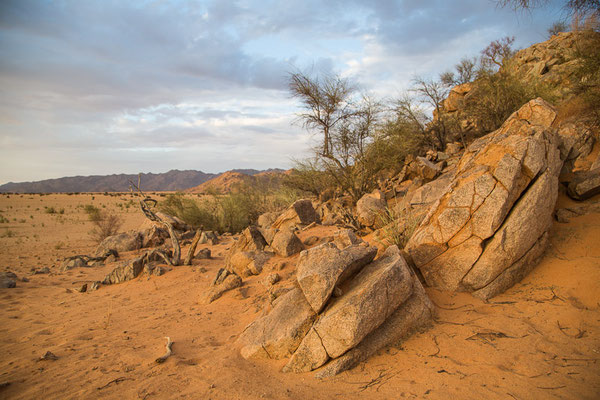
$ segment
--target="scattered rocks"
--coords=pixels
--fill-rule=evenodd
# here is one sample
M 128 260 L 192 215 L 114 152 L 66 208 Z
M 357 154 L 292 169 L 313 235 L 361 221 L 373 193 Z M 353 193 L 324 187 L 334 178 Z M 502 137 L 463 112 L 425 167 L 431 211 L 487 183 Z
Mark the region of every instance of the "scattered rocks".
M 285 211 L 279 216 L 271 226 L 276 229 L 280 230 L 284 230 L 296 227 L 302 225 L 309 225 L 310 223 L 318 221 L 317 215 L 310 199 L 303 199 L 295 202 Z
M 33 269 L 32 273 L 35 275 L 40 274 L 48 274 L 50 273 L 50 269 L 47 267 L 43 267 L 38 269 Z
M 194 258 L 199 259 L 211 259 L 211 250 L 207 248 L 203 248 L 205 249 L 200 249 L 194 257 Z
M 169 238 L 169 234 L 167 230 L 159 227 L 154 225 L 141 233 L 141 247 L 144 248 L 153 247 L 157 247 L 165 243 L 165 240 Z
M 312 246 L 318 243 L 320 239 L 316 236 L 310 236 L 306 238 L 305 238 L 303 242 L 304 245 L 307 246 Z
M 279 282 L 281 278 L 279 274 L 277 273 L 271 273 L 265 278 L 265 282 L 267 286 L 271 286 L 274 285 Z
M 80 287 L 76 289 L 76 291 L 82 293 L 86 292 L 88 287 L 87 283 L 85 283 L 80 286 Z
M 129 231 L 110 236 L 104 239 L 97 248 L 95 253 L 96 257 L 102 255 L 111 250 L 114 250 L 118 252 L 124 252 L 137 250 L 143 247 L 143 235 L 139 232 L 133 231 Z
M 215 245 L 219 243 L 218 237 L 216 233 L 213 231 L 203 231 L 201 236 L 200 239 L 199 244 L 206 244 Z
M 100 287 L 101 282 L 99 281 L 94 281 L 91 285 L 88 291 L 94 291 L 99 289 Z
M 576 200 L 586 200 L 600 193 L 600 168 L 596 168 L 596 169 L 584 172 L 576 173 L 574 178 L 568 185 L 568 193 L 570 197 Z
M 60 268 L 60 271 L 63 272 L 73 269 L 77 268 L 81 268 L 88 267 L 87 261 L 84 257 L 80 256 L 75 256 L 73 257 L 67 258 L 63 263 Z
M 38 361 L 54 361 L 58 360 L 58 357 L 56 355 L 49 351 L 47 351 L 44 355 L 39 358 Z

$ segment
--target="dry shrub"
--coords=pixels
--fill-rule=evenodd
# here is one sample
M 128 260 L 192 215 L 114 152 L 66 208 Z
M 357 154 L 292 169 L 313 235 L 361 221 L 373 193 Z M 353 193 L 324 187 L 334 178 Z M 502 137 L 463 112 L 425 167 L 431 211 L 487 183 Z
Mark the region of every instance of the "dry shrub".
M 117 234 L 119 230 L 122 225 L 123 221 L 121 217 L 115 214 L 106 211 L 98 210 L 98 212 L 94 214 L 94 218 L 92 220 L 94 227 L 90 232 L 90 236 L 98 243 L 102 242 L 105 238 Z

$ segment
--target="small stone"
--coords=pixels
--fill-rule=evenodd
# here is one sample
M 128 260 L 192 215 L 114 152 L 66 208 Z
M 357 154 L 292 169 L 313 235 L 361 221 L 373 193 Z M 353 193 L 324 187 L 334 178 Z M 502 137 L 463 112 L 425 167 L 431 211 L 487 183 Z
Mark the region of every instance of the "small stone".
M 308 246 L 312 246 L 318 243 L 319 242 L 319 238 L 316 236 L 310 236 L 303 240 L 304 245 Z
M 92 283 L 89 289 L 89 291 L 94 291 L 99 289 L 101 283 L 100 281 L 96 281 Z
M 47 351 L 44 355 L 40 357 L 38 361 L 46 361 L 50 360 L 53 361 L 58 360 L 58 357 L 56 355 L 49 351 Z
M 15 288 L 16 286 L 17 275 L 11 272 L 3 272 L 5 273 L 0 273 L 0 288 Z
M 50 273 L 50 269 L 47 267 L 43 267 L 37 270 L 34 270 L 33 274 L 46 274 Z
M 276 273 L 271 273 L 266 277 L 265 282 L 269 285 L 273 285 L 280 281 L 280 275 Z
M 23 277 L 22 276 L 21 281 L 26 283 L 29 282 L 29 279 L 25 277 Z
M 194 258 L 199 259 L 211 259 L 211 250 L 207 248 L 206 248 L 199 250 L 198 253 L 197 253 Z
M 84 283 L 82 286 L 77 289 L 76 290 L 81 293 L 83 293 L 87 291 L 87 283 Z

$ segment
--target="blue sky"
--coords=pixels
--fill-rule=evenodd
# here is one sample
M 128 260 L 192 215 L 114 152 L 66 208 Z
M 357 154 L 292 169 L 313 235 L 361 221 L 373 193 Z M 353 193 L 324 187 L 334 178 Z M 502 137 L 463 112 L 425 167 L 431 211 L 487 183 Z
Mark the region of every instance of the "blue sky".
M 545 7 L 524 13 L 498 8 L 493 0 L 371 1 L 347 0 L 229 1 L 3 0 L 0 4 L 0 184 L 78 175 L 149 172 L 163 172 L 173 169 L 194 169 L 216 173 L 235 168 L 289 168 L 293 159 L 307 155 L 314 136 L 292 123 L 299 106 L 286 90 L 286 74 L 297 69 L 334 72 L 355 80 L 361 88 L 377 97 L 395 97 L 408 88 L 415 74 L 432 79 L 465 56 L 474 56 L 491 41 L 508 35 L 515 36 L 517 48 L 547 39 L 547 28 L 554 22 L 565 18 L 561 1 L 550 1 Z

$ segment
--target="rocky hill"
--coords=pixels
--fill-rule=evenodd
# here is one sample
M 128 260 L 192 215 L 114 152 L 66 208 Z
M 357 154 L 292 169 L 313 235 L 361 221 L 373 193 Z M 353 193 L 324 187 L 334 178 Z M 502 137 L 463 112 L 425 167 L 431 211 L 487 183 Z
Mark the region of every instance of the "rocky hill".
M 279 185 L 281 180 L 285 173 L 285 171 L 277 169 L 271 169 L 266 171 L 246 170 L 232 170 L 219 175 L 199 185 L 189 189 L 185 192 L 199 194 L 212 192 L 225 194 L 231 192 L 241 185 L 256 185 L 260 184 Z
M 0 186 L 0 193 L 63 193 L 86 192 L 123 192 L 129 190 L 129 180 L 137 181 L 137 174 L 114 174 L 112 175 L 99 175 L 66 177 L 39 181 L 14 183 L 10 182 Z M 147 191 L 180 191 L 195 187 L 215 178 L 225 175 L 221 180 L 227 180 L 228 175 L 245 176 L 250 177 L 266 173 L 281 171 L 276 169 L 270 169 L 263 171 L 251 169 L 229 171 L 222 174 L 207 173 L 194 170 L 172 170 L 165 173 L 142 173 L 142 179 L 143 189 Z

